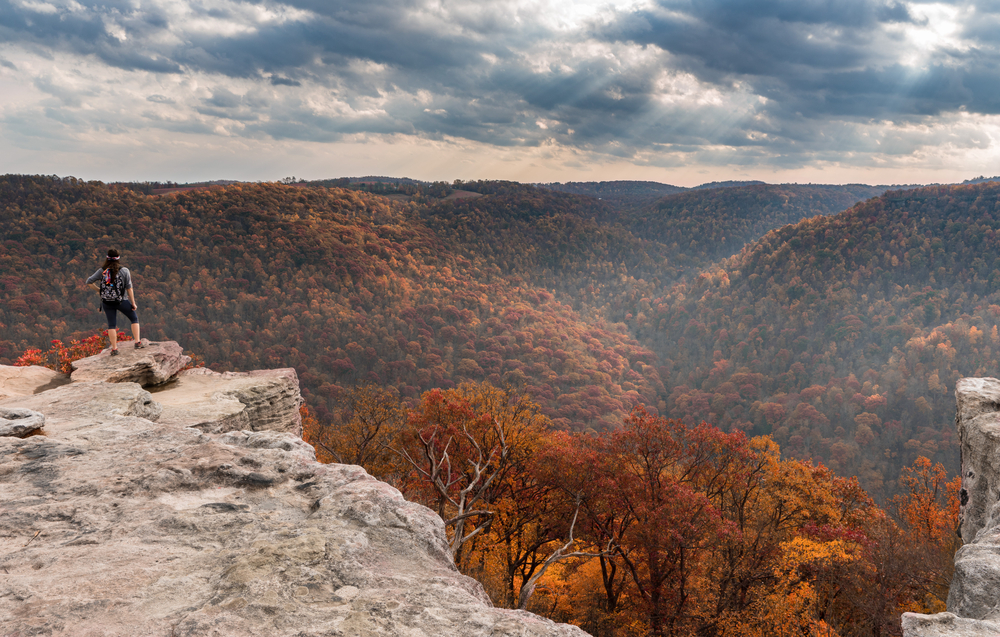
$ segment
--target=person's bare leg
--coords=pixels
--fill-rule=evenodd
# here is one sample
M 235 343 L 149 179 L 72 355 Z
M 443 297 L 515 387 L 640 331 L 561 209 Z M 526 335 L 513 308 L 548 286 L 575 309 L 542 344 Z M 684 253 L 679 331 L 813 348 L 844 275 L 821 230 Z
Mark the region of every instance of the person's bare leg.
M 140 340 L 140 324 L 137 322 L 131 324 L 131 329 L 134 341 L 139 344 Z
M 111 345 L 112 350 L 117 349 L 117 328 L 109 328 L 108 333 Z

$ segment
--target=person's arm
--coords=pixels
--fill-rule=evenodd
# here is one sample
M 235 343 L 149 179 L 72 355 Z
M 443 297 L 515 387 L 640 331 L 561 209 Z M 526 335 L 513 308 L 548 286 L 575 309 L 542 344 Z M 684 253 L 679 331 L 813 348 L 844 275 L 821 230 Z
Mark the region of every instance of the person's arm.
M 99 270 L 86 279 L 86 284 L 89 285 L 99 291 L 100 289 L 98 282 L 103 271 Z
M 133 287 L 132 289 L 131 287 L 127 289 L 127 294 L 131 303 L 133 311 L 137 309 L 137 305 L 134 298 Z

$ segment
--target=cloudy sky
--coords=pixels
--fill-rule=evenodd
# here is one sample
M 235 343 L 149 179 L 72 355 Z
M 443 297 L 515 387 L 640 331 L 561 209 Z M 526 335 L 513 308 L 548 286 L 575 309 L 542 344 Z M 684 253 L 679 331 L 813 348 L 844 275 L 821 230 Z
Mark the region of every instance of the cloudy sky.
M 714 180 L 754 178 L 772 182 L 945 183 L 1000 171 L 1000 1 L 924 2 L 861 0 L 289 0 L 285 2 L 222 0 L 0 0 L 0 172 L 57 174 L 109 180 L 162 180 L 319 178 L 376 174 L 442 180 L 488 178 L 540 181 L 647 179 L 688 186 Z

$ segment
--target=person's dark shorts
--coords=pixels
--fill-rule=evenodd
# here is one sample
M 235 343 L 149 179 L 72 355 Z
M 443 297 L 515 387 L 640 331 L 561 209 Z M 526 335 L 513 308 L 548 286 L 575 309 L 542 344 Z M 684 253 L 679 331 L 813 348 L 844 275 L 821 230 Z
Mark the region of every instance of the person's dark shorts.
M 137 314 L 132 308 L 131 302 L 127 299 L 117 303 L 106 301 L 102 301 L 102 305 L 107 318 L 108 329 L 117 329 L 117 313 L 119 311 L 129 319 L 132 324 L 138 323 L 139 321 Z

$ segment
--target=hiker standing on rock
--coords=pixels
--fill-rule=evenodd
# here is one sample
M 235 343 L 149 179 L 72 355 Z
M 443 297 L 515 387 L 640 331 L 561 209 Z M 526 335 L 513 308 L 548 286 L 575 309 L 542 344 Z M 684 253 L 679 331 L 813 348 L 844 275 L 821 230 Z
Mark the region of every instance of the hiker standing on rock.
M 112 248 L 108 250 L 103 266 L 87 279 L 86 283 L 99 290 L 103 309 L 107 317 L 108 331 L 111 344 L 111 356 L 118 356 L 117 339 L 117 314 L 120 310 L 130 321 L 136 349 L 145 347 L 140 339 L 140 328 L 130 272 L 127 268 L 120 265 L 120 256 L 118 251 Z

